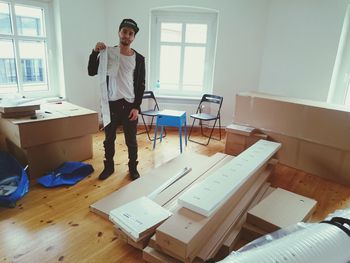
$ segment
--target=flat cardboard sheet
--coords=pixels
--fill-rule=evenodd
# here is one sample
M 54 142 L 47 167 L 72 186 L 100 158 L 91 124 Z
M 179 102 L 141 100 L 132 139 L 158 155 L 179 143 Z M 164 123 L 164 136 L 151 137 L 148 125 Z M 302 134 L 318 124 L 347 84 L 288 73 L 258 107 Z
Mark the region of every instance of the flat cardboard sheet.
M 284 228 L 306 220 L 311 216 L 316 207 L 317 201 L 288 191 L 280 188 L 278 188 L 248 212 L 247 217 L 247 222 L 260 228 L 268 232 L 272 232 L 281 228 Z
M 30 112 L 41 109 L 40 108 L 40 104 L 23 105 L 19 105 L 1 104 L 0 102 L 0 113 L 6 113 L 4 114 L 11 113 L 29 112 Z

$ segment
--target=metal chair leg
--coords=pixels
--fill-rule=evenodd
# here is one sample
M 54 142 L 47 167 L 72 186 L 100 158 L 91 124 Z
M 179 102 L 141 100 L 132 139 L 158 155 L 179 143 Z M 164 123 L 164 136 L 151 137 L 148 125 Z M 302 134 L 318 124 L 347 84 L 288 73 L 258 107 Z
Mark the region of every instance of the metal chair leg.
M 210 133 L 208 141 L 206 145 L 208 145 L 211 139 L 214 129 L 216 125 L 217 119 L 216 119 Z
M 141 115 L 144 125 L 145 129 L 146 130 L 137 134 L 138 135 L 142 134 L 147 133 L 148 138 L 150 141 L 154 141 L 154 138 L 151 138 L 150 133 L 152 129 L 154 118 L 154 116 L 152 116 L 151 124 L 150 124 L 148 129 L 148 125 L 146 123 L 143 115 Z M 166 129 L 164 129 L 164 135 L 163 133 L 162 138 L 166 137 Z M 160 137 L 155 138 L 158 139 L 160 139 Z
M 190 139 L 190 138 L 192 131 L 192 129 L 194 125 L 194 123 L 196 119 L 194 119 L 191 127 L 188 135 L 188 140 L 192 141 Z
M 196 119 L 194 119 L 188 136 L 188 140 L 192 142 L 206 146 L 208 145 L 211 139 L 217 140 L 220 141 L 221 139 L 221 122 L 219 117 L 217 120 L 216 118 L 214 124 L 211 129 L 210 134 L 209 136 L 203 133 L 202 129 L 202 125 L 201 128 L 201 135 L 209 139 L 208 140 L 206 143 L 202 143 L 198 141 L 196 141 L 192 139 L 190 139 L 190 137 L 194 123 Z M 216 126 L 217 121 L 219 118 L 219 139 L 212 136 L 214 130 Z

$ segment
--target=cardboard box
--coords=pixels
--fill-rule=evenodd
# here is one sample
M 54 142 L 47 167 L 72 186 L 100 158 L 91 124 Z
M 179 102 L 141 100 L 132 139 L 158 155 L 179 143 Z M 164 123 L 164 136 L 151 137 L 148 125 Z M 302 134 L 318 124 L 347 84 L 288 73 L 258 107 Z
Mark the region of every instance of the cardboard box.
M 261 139 L 267 140 L 268 136 L 262 133 L 258 130 L 252 127 L 243 125 L 233 124 L 228 125 L 226 128 L 225 152 L 227 154 L 228 154 L 237 156 L 246 149 L 254 144 Z
M 36 115 L 37 119 L 32 119 L 29 117 L 13 119 L 0 119 L 0 132 L 20 148 L 27 148 L 35 146 L 64 140 L 98 132 L 98 116 L 96 112 L 65 102 L 61 104 L 48 104 L 42 105 L 42 110 L 38 111 Z
M 226 135 L 225 152 L 227 154 L 228 154 L 236 156 L 238 155 L 246 149 L 246 144 L 241 144 L 230 142 L 236 139 L 234 137 L 242 136 L 240 135 L 236 135 L 227 133 Z
M 238 191 L 231 196 L 214 214 L 209 217 L 203 216 L 185 208 L 180 208 L 173 213 L 175 214 L 156 229 L 156 239 L 157 243 L 165 252 L 178 259 L 186 261 L 190 257 L 195 256 L 198 251 L 205 243 L 224 219 L 238 202 L 253 183 L 265 168 L 264 166 L 252 176 L 240 187 Z
M 36 111 L 36 119 L 32 119 L 28 117 L 12 119 L 6 119 L 0 118 L 0 133 L 4 135 L 9 152 L 15 156 L 23 166 L 28 164 L 29 168 L 29 173 L 32 179 L 41 176 L 47 172 L 53 170 L 66 161 L 82 161 L 92 157 L 92 134 L 98 132 L 98 113 L 66 102 L 65 102 L 57 104 L 55 103 L 42 105 L 40 111 Z
M 185 192 L 178 198 L 178 204 L 200 214 L 208 217 L 211 215 L 233 194 L 262 166 L 276 153 L 281 146 L 279 143 L 271 142 L 265 140 L 261 140 L 219 169 L 212 175 Z
M 350 140 L 347 138 L 350 133 L 350 111 L 344 107 L 317 102 L 303 100 L 283 98 L 264 94 L 250 93 L 241 93 L 236 96 L 235 123 L 247 125 L 260 129 L 274 141 L 280 142 L 284 145 L 277 155 L 281 163 L 340 183 L 350 185 L 350 166 L 346 160 L 346 156 L 350 155 Z M 228 145 L 226 148 L 231 149 Z
M 253 174 L 249 174 L 248 178 L 242 182 L 239 188 L 233 193 L 216 209 L 214 213 L 206 217 L 190 210 L 185 208 L 179 208 L 173 212 L 173 216 L 163 223 L 156 231 L 156 242 L 163 251 L 177 259 L 191 262 L 206 242 L 213 234 L 229 214 L 232 209 L 236 206 L 246 193 L 251 186 L 262 176 L 267 164 L 267 159 L 263 158 L 261 160 L 262 164 L 259 163 Z M 240 155 L 242 160 L 248 162 L 248 156 L 254 159 L 254 155 L 249 150 Z M 273 143 L 268 143 L 261 140 L 261 145 L 266 143 L 266 147 L 274 148 L 274 151 L 278 149 L 277 145 Z M 265 147 L 260 147 L 258 142 L 257 146 L 262 152 Z M 232 161 L 234 162 L 239 157 L 237 157 Z M 244 169 L 242 165 L 238 166 Z M 255 151 L 252 147 L 251 151 Z
M 275 142 L 280 142 L 283 146 L 276 155 L 276 158 L 282 163 L 288 166 L 294 167 L 295 168 L 302 169 L 303 167 L 298 166 L 298 153 L 299 155 L 300 144 L 301 140 L 295 137 L 292 137 L 273 132 L 267 131 L 264 132 L 269 136 L 270 140 L 277 141 Z
M 246 222 L 242 227 L 241 232 L 241 238 L 248 242 L 252 241 L 256 239 L 269 233 L 268 231 L 260 229 L 260 228 L 256 226 Z
M 151 263 L 181 263 L 181 261 L 175 259 L 155 249 L 150 247 L 146 247 L 143 251 L 143 259 L 148 262 Z
M 110 211 L 109 215 L 109 219 L 131 238 L 133 240 L 137 242 L 147 236 L 150 236 L 161 223 L 171 216 L 171 212 L 156 203 L 148 197 L 144 196 L 129 202 Z
M 339 180 L 340 181 L 345 183 L 343 184 L 349 184 L 350 166 L 350 152 L 345 152 L 343 156 L 342 165 L 341 163 L 340 172 L 338 176 Z
M 17 112 L 4 113 L 0 113 L 0 117 L 3 118 L 14 118 L 27 117 L 34 116 L 36 114 L 35 110 L 31 111 Z
M 271 166 L 264 170 L 261 175 L 247 191 L 246 193 L 240 200 L 223 222 L 217 229 L 214 234 L 210 237 L 208 241 L 201 249 L 196 258 L 200 259 L 204 261 L 214 257 L 216 255 L 225 239 L 229 236 L 230 231 L 234 228 L 239 221 L 242 216 L 247 212 L 249 206 L 253 201 L 255 197 L 259 194 L 260 190 L 264 188 L 264 192 L 267 189 L 263 187 L 270 175 L 272 171 L 273 167 Z
M 280 188 L 278 188 L 260 202 L 260 203 L 250 210 L 248 211 L 247 218 L 247 222 L 267 232 L 272 232 L 282 228 L 284 228 L 306 220 L 311 216 L 316 207 L 317 201 L 285 190 Z
M 8 147 L 9 151 L 23 166 L 28 165 L 30 179 L 34 179 L 43 175 L 48 172 L 53 170 L 59 166 L 64 162 L 69 161 L 83 161 L 92 158 L 93 153 L 92 144 L 92 134 L 79 137 L 36 146 L 25 149 L 21 149 L 16 145 L 8 141 Z
M 235 124 L 231 124 L 227 126 L 225 130 L 230 133 L 246 136 L 250 136 L 254 134 L 256 129 L 253 127 L 242 125 Z
M 316 143 L 272 132 L 266 132 L 271 140 L 282 143 L 283 146 L 276 156 L 280 162 L 291 167 L 304 171 L 308 173 L 320 176 L 327 179 L 335 181 L 342 184 L 350 185 L 350 169 L 349 160 L 345 156 L 350 156 L 350 152 L 342 150 L 338 148 L 330 147 L 326 145 Z
M 237 221 L 232 229 L 230 229 L 220 249 L 216 255 L 215 254 L 215 258 L 217 261 L 221 260 L 230 254 L 242 235 L 242 228 L 246 221 L 247 213 L 247 211 L 251 209 L 253 207 L 260 201 L 264 198 L 274 190 L 274 188 L 270 187 L 270 183 L 265 183 L 261 188 L 258 193 L 254 198 L 249 205 L 244 211 L 244 212 Z
M 127 185 L 103 199 L 90 206 L 91 210 L 107 218 L 110 213 L 113 209 L 138 198 L 140 196 L 152 196 L 152 200 L 170 211 L 176 209 L 176 198 L 184 190 L 192 185 L 194 181 L 201 180 L 209 172 L 216 169 L 216 167 L 221 166 L 233 159 L 233 157 L 220 153 L 210 157 L 200 155 L 192 153 L 185 153 L 154 169 L 137 180 Z M 145 233 L 140 240 L 135 241 L 122 227 L 119 230 L 122 239 L 126 238 L 127 242 L 136 248 L 141 249 L 147 245 L 150 238 L 154 232 L 154 228 L 149 228 Z M 167 183 L 175 175 L 185 167 L 189 167 L 191 164 L 191 171 L 168 186 Z M 174 171 L 174 173 L 169 173 L 169 171 Z
M 282 134 L 329 146 L 346 150 L 350 150 L 350 141 L 348 138 L 350 131 L 350 112 L 348 108 L 337 105 L 332 105 L 325 103 L 305 100 L 284 98 L 270 95 L 254 93 L 241 93 L 236 96 L 235 123 L 247 125 L 257 128 Z
M 21 105 L 18 105 L 2 104 L 0 102 L 0 113 L 6 113 L 4 114 L 11 113 L 29 112 L 32 112 L 40 109 L 40 104 Z
M 337 175 L 337 181 L 341 183 L 347 183 L 346 180 L 338 176 L 340 172 L 340 168 L 342 164 L 344 156 L 343 152 L 338 149 L 324 145 L 309 142 L 301 140 L 299 143 L 299 150 L 297 156 L 297 167 L 302 167 L 304 171 L 315 174 L 321 176 L 325 178 L 332 179 Z M 347 179 L 348 183 L 350 179 L 350 175 L 349 174 Z
M 0 150 L 2 151 L 6 151 L 7 149 L 6 143 L 6 139 L 4 135 L 0 133 Z

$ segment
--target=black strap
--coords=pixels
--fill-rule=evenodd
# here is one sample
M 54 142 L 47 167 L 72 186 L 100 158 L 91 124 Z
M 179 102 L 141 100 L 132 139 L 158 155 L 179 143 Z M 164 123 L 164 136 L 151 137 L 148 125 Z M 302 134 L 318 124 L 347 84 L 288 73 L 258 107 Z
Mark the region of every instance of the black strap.
M 330 224 L 336 226 L 342 230 L 350 237 L 350 219 L 339 217 L 334 217 L 330 220 L 321 221 L 320 223 L 325 223 Z M 344 226 L 346 223 L 348 226 L 349 227 Z

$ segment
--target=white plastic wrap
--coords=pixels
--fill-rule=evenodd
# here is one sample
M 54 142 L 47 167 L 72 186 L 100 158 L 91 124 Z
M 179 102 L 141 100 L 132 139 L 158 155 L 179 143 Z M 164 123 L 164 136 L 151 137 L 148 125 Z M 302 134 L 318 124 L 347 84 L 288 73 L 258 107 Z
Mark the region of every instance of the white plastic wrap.
M 265 263 L 277 263 L 281 262 L 286 263 L 309 263 L 313 262 L 322 263 L 350 263 L 350 236 L 337 226 L 325 223 L 316 223 L 314 224 L 299 224 L 292 232 L 285 235 L 281 235 L 281 231 L 258 240 L 252 244 L 249 244 L 237 252 L 234 252 L 220 262 L 223 263 L 249 263 L 254 262 Z M 336 213 L 336 216 L 350 219 L 350 209 Z M 350 225 L 345 225 L 346 228 L 350 229 Z M 330 220 L 334 215 L 325 219 Z

